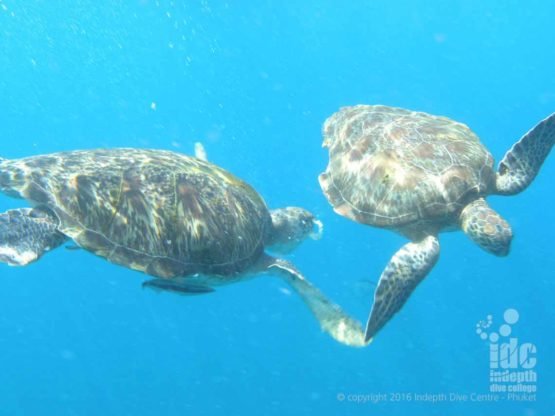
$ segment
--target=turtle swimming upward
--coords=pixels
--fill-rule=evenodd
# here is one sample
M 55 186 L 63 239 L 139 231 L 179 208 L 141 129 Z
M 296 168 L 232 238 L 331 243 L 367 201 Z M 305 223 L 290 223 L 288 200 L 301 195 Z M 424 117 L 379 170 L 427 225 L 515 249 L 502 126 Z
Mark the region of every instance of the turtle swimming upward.
M 314 232 L 319 223 L 312 214 L 302 208 L 290 207 L 269 211 L 259 194 L 246 183 L 224 170 L 204 160 L 168 151 L 131 149 L 109 149 L 65 152 L 13 160 L 0 160 L 0 190 L 7 194 L 28 200 L 34 207 L 11 210 L 0 214 L 0 261 L 13 265 L 22 266 L 37 260 L 46 252 L 71 239 L 81 247 L 114 263 L 155 276 L 142 284 L 147 287 L 184 294 L 198 294 L 212 291 L 214 286 L 235 282 L 260 273 L 276 274 L 288 282 L 307 304 L 324 329 L 339 341 L 349 345 L 364 345 L 364 334 L 359 323 L 351 319 L 332 303 L 289 262 L 266 254 L 265 248 L 288 251 Z
M 337 213 L 357 222 L 396 231 L 412 240 L 393 256 L 381 275 L 374 296 L 374 301 L 367 325 L 365 338 L 368 342 L 402 307 L 418 284 L 432 269 L 439 256 L 438 232 L 459 228 L 483 249 L 498 256 L 508 255 L 512 236 L 511 226 L 488 205 L 484 198 L 490 194 L 511 195 L 521 192 L 532 182 L 555 142 L 555 113 L 542 121 L 520 139 L 506 154 L 495 172 L 493 158 L 472 131 L 465 125 L 446 118 L 392 107 L 359 105 L 343 108 L 327 119 L 323 127 L 324 147 L 329 148 L 329 166 L 318 178 L 323 191 Z

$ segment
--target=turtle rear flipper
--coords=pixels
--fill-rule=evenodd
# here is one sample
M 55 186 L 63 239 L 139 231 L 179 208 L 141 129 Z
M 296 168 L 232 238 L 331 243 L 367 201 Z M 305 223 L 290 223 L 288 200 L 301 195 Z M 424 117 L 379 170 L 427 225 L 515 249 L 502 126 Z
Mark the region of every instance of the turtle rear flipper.
M 68 238 L 58 231 L 58 222 L 56 218 L 46 211 L 40 209 L 22 208 L 7 211 L 0 214 L 0 261 L 12 266 L 24 266 L 39 259 L 44 253 L 61 245 Z
M 409 243 L 402 247 L 392 258 L 381 275 L 374 297 L 374 302 L 367 325 L 365 337 L 366 341 L 370 341 L 375 335 L 404 305 L 416 287 L 426 276 L 433 267 L 439 257 L 439 242 L 435 236 L 429 236 L 417 243 Z
M 521 192 L 531 183 L 538 173 L 545 159 L 551 150 L 555 142 L 555 112 L 539 123 L 527 133 L 516 143 L 512 147 L 506 154 L 499 164 L 496 182 L 496 189 L 498 194 L 507 195 L 512 195 Z
M 288 261 L 281 259 L 276 259 L 266 256 L 262 261 L 265 265 L 265 272 L 276 273 L 288 283 L 301 297 L 321 325 L 322 329 L 342 344 L 355 347 L 364 347 L 370 343 L 364 340 L 364 333 L 360 323 L 346 314 L 340 307 L 331 301 L 317 288 L 313 285 Z

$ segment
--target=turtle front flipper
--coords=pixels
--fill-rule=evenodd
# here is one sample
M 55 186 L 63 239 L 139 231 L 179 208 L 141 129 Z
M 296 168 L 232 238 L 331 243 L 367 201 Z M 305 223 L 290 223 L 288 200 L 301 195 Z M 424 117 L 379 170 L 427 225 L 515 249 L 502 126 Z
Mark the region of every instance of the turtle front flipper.
M 545 159 L 551 150 L 555 142 L 555 112 L 539 123 L 527 133 L 516 143 L 512 147 L 506 154 L 499 164 L 496 182 L 496 193 L 504 195 L 512 195 L 521 192 L 531 183 L 538 173 Z
M 57 247 L 66 241 L 67 237 L 58 231 L 58 222 L 57 218 L 45 210 L 38 208 L 33 209 L 29 208 L 23 208 L 6 211 L 0 214 L 0 261 L 12 266 L 23 266 L 28 264 L 37 260 L 46 252 Z
M 364 332 L 360 323 L 346 314 L 340 307 L 331 301 L 317 288 L 311 283 L 288 261 L 281 259 L 275 259 L 268 256 L 263 260 L 265 271 L 278 274 L 283 279 L 298 293 L 321 325 L 322 329 L 339 342 L 346 345 L 356 347 L 361 347 L 366 346 L 369 342 L 364 341 Z
M 142 283 L 143 288 L 150 288 L 157 291 L 166 291 L 175 293 L 181 295 L 199 295 L 213 292 L 215 290 L 208 286 L 188 283 L 185 278 L 172 278 L 170 279 L 151 279 Z
M 369 342 L 376 334 L 403 306 L 416 287 L 420 283 L 433 267 L 439 258 L 439 240 L 434 236 L 429 236 L 416 243 L 412 242 L 405 245 L 393 256 L 380 277 L 374 296 L 374 302 L 366 328 L 365 341 Z

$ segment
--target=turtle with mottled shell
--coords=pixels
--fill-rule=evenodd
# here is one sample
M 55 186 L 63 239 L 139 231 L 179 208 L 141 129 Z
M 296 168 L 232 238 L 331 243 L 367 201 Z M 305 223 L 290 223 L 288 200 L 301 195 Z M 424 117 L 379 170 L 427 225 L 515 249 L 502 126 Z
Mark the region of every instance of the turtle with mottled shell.
M 555 141 L 555 114 L 550 115 L 525 134 L 506 154 L 495 171 L 493 158 L 474 133 L 465 125 L 447 118 L 399 108 L 375 105 L 359 105 L 343 108 L 327 119 L 323 127 L 324 147 L 329 148 L 329 166 L 318 178 L 323 191 L 337 213 L 357 222 L 398 232 L 411 240 L 393 256 L 379 279 L 365 333 L 365 340 L 369 342 L 375 335 L 402 307 L 416 287 L 433 267 L 439 256 L 438 232 L 460 229 L 483 249 L 497 256 L 508 255 L 512 236 L 511 226 L 488 205 L 485 199 L 488 195 L 512 195 L 523 191 L 535 178 Z
M 309 236 L 315 236 L 321 226 L 311 213 L 302 208 L 290 207 L 269 211 L 260 195 L 249 185 L 225 170 L 202 159 L 203 149 L 197 145 L 198 159 L 170 151 L 133 149 L 111 149 L 76 151 L 43 155 L 14 160 L 0 159 L 0 192 L 28 200 L 33 207 L 11 210 L 0 214 L 0 261 L 11 265 L 22 266 L 38 260 L 43 254 L 71 239 L 79 246 L 109 261 L 155 277 L 143 283 L 145 287 L 182 294 L 198 294 L 210 292 L 216 286 L 236 282 L 260 273 L 276 274 L 289 283 L 308 305 L 324 329 L 341 342 L 350 345 L 364 345 L 362 327 L 331 302 L 288 261 L 265 253 L 266 248 L 288 252 Z

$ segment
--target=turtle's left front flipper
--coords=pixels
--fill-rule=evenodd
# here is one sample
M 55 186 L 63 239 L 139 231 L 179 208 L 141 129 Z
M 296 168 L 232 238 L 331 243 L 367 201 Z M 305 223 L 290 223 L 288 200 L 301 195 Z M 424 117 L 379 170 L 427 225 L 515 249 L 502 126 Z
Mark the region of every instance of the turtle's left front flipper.
M 506 154 L 499 164 L 496 182 L 496 190 L 498 194 L 507 195 L 512 195 L 521 192 L 531 183 L 538 173 L 545 159 L 550 152 L 555 142 L 555 112 L 539 123 L 527 133 L 516 143 L 512 147 Z
M 435 236 L 429 236 L 418 242 L 411 242 L 402 247 L 392 258 L 381 275 L 374 296 L 374 301 L 366 329 L 365 340 L 370 341 L 375 335 L 403 306 L 419 283 L 423 280 L 433 267 L 439 258 L 439 242 Z
M 58 224 L 57 218 L 52 215 L 47 211 L 37 208 L 22 208 L 7 211 L 0 214 L 0 261 L 12 266 L 23 266 L 39 259 L 44 253 L 61 245 L 68 238 L 57 230 Z
M 265 271 L 278 274 L 282 278 L 297 292 L 319 322 L 323 330 L 333 337 L 336 340 L 345 345 L 356 347 L 362 347 L 370 344 L 364 340 L 364 332 L 360 323 L 346 314 L 340 307 L 331 301 L 317 288 L 312 284 L 288 261 L 281 259 L 275 259 L 268 256 L 265 260 Z

